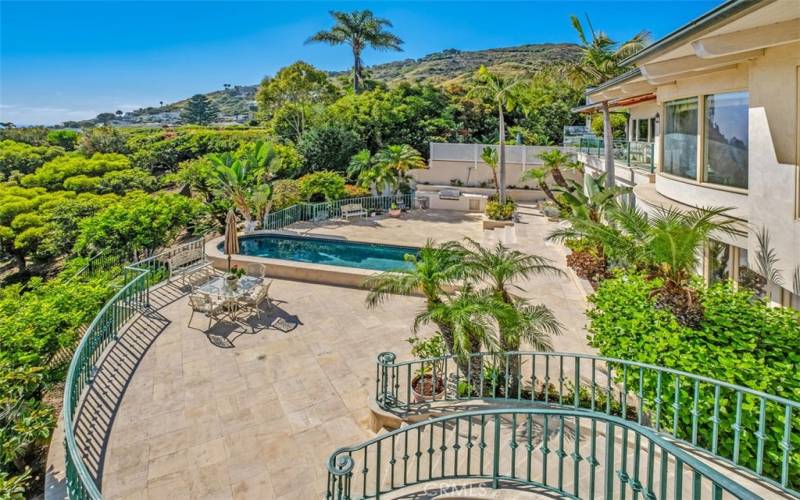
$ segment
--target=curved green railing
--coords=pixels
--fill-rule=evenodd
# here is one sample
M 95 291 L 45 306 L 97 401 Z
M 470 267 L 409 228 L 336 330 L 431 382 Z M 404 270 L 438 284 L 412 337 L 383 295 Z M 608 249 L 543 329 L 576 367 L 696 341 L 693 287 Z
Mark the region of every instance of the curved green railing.
M 417 485 L 426 485 L 426 493 L 449 486 L 449 493 L 458 493 L 475 486 L 457 480 L 489 480 L 491 488 L 528 486 L 539 492 L 548 492 L 572 498 L 643 498 L 726 498 L 754 499 L 761 498 L 721 472 L 710 467 L 648 427 L 603 413 L 564 409 L 499 409 L 458 413 L 413 424 L 379 436 L 357 446 L 338 449 L 328 460 L 327 499 L 373 498 Z
M 204 239 L 199 239 L 192 242 L 177 246 L 146 259 L 124 267 L 124 285 L 102 308 L 87 329 L 74 354 L 67 373 L 64 396 L 63 415 L 65 429 L 66 467 L 66 479 L 68 495 L 72 499 L 102 499 L 101 493 L 85 462 L 74 432 L 76 412 L 83 398 L 93 381 L 106 348 L 113 343 L 128 324 L 149 305 L 149 288 L 166 278 L 166 263 L 169 258 L 185 250 L 204 246 Z
M 462 401 L 480 399 L 519 403 L 540 403 L 619 416 L 710 454 L 727 463 L 746 470 L 757 478 L 794 495 L 800 494 L 800 402 L 705 377 L 667 368 L 631 361 L 581 354 L 534 352 L 510 352 L 506 353 L 477 353 L 466 358 L 446 357 L 396 362 L 393 352 L 378 355 L 376 385 L 377 404 L 384 410 L 398 412 L 418 411 L 420 406 Z
M 304 202 L 292 205 L 281 210 L 268 214 L 262 226 L 267 230 L 278 230 L 297 222 L 308 221 L 320 221 L 340 217 L 342 206 L 350 204 L 359 204 L 367 211 L 387 211 L 395 202 L 399 207 L 414 208 L 415 192 L 397 195 L 348 198 L 327 202 L 311 203 Z

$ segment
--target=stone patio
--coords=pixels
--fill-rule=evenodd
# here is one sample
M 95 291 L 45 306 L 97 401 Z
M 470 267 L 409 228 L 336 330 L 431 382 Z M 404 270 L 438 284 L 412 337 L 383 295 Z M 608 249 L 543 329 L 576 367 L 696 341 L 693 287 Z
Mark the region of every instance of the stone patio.
M 355 444 L 373 436 L 369 429 L 369 398 L 374 396 L 376 357 L 381 351 L 394 351 L 400 360 L 409 359 L 410 321 L 423 304 L 420 298 L 396 297 L 377 309 L 367 310 L 364 305 L 366 291 L 276 280 L 270 289 L 277 305 L 254 324 L 256 332 L 224 321 L 205 332 L 206 319 L 196 315 L 191 328 L 187 326 L 190 312 L 185 290 L 167 284 L 152 292 L 153 311 L 139 319 L 109 352 L 81 414 L 77 433 L 82 448 L 91 452 L 86 461 L 101 484 L 105 498 L 299 498 L 320 498 L 326 489 L 326 458 L 338 447 Z M 419 245 L 431 236 L 440 241 L 469 237 L 485 242 L 477 214 L 426 211 L 406 214 L 403 219 L 381 218 L 319 225 L 299 224 L 290 229 L 303 233 L 335 235 L 354 240 Z M 526 295 L 549 306 L 564 325 L 564 335 L 553 339 L 556 351 L 591 352 L 585 342 L 584 291 L 573 274 L 562 277 L 540 277 L 523 284 Z M 558 246 L 544 243 L 544 235 L 554 226 L 524 206 L 514 247 L 550 258 L 562 268 L 564 251 Z M 287 332 L 271 326 L 277 317 L 296 327 Z

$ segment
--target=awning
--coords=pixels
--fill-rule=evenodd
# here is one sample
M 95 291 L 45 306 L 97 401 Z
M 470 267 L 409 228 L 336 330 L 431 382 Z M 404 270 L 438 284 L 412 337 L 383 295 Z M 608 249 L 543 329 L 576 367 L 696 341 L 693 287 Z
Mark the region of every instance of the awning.
M 625 107 L 656 99 L 656 96 L 653 92 L 636 96 L 628 97 L 624 97 L 608 100 L 609 108 Z M 573 108 L 571 112 L 585 114 L 591 114 L 597 112 L 601 109 L 603 101 L 587 104 L 579 107 Z

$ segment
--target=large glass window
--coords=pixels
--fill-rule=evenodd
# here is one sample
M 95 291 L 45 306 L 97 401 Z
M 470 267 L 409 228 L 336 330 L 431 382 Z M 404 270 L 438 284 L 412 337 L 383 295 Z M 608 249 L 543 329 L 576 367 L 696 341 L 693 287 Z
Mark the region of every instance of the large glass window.
M 741 188 L 747 188 L 748 184 L 748 92 L 738 92 L 705 96 L 704 158 L 704 181 L 712 183 Z
M 648 141 L 648 119 L 638 119 L 637 122 L 637 134 L 636 141 Z
M 698 103 L 697 98 L 688 98 L 665 103 L 663 162 L 662 170 L 666 173 L 688 178 L 695 179 L 697 171 L 698 121 Z

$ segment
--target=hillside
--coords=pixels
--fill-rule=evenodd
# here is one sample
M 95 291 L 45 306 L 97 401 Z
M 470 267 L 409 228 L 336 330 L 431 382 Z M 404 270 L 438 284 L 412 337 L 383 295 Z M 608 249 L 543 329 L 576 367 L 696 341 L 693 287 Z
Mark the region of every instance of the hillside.
M 551 44 L 547 43 L 471 51 L 450 49 L 430 54 L 418 59 L 407 59 L 367 67 L 367 77 L 391 86 L 403 82 L 416 82 L 443 85 L 458 83 L 468 80 L 480 66 L 484 65 L 496 72 L 503 74 L 527 74 L 535 72 L 550 64 L 577 60 L 579 48 L 574 44 Z M 255 108 L 255 95 L 258 85 L 237 85 L 227 89 L 215 91 L 206 94 L 217 106 L 223 121 L 243 123 L 250 119 Z M 143 108 L 129 113 L 114 123 L 126 125 L 161 123 L 166 124 L 177 123 L 186 99 L 156 107 Z M 331 72 L 332 76 L 344 78 L 348 71 Z M 81 123 L 93 123 L 92 119 Z
M 549 64 L 571 61 L 578 57 L 578 46 L 573 44 L 535 44 L 512 47 L 470 51 L 451 49 L 430 54 L 420 59 L 409 59 L 368 67 L 369 77 L 390 85 L 404 81 L 443 84 L 458 82 L 470 78 L 482 64 L 501 74 L 522 74 L 535 72 Z

